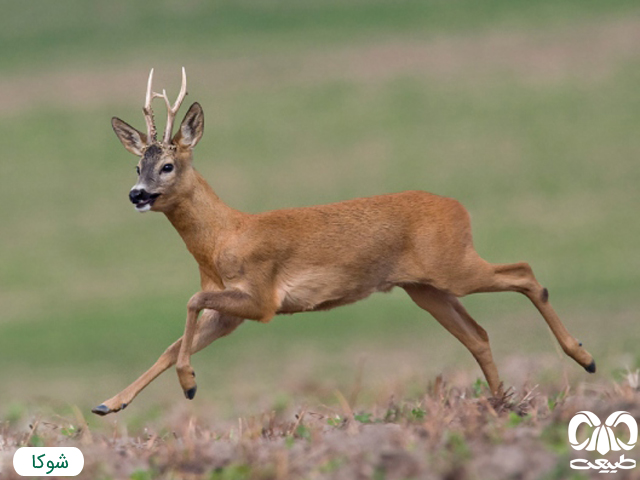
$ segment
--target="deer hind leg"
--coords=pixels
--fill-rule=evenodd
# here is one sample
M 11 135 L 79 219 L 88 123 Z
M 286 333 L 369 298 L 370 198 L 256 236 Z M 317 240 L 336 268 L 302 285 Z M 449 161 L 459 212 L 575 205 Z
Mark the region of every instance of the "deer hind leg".
M 116 395 L 93 409 L 92 412 L 101 415 L 113 413 L 125 408 L 143 389 L 162 373 L 176 363 L 183 338 L 180 338 L 166 349 L 165 351 L 152 366 L 135 381 Z M 201 350 L 210 344 L 215 340 L 231 333 L 242 323 L 243 319 L 222 315 L 214 310 L 204 310 L 202 315 L 197 325 L 197 329 L 191 349 L 192 354 Z
M 550 304 L 548 290 L 540 285 L 536 279 L 531 268 L 528 263 L 524 262 L 509 264 L 490 264 L 481 259 L 483 274 L 474 280 L 475 285 L 466 293 L 510 291 L 518 292 L 527 296 L 541 314 L 559 343 L 564 352 L 591 373 L 596 372 L 596 366 L 593 357 L 583 348 L 581 343 L 571 336 Z
M 485 376 L 491 391 L 494 395 L 499 395 L 501 391 L 501 384 L 496 366 L 493 360 L 487 333 L 468 313 L 454 295 L 444 292 L 432 286 L 419 284 L 421 285 L 408 285 L 403 287 L 417 305 L 427 311 L 468 349 L 477 361 Z

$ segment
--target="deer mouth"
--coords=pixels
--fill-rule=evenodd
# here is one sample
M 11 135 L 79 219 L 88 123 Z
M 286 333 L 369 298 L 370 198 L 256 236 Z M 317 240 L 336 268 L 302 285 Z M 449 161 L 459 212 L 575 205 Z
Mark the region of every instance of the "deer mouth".
M 140 201 L 139 202 L 135 204 L 135 209 L 140 212 L 142 212 L 149 211 L 153 205 L 155 201 L 161 194 L 157 193 L 155 194 L 151 194 L 147 199 Z

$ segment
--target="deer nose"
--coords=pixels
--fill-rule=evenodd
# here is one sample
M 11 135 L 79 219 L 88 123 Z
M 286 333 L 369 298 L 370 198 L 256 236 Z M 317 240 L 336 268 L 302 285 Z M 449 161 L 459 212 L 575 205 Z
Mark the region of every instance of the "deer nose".
M 130 200 L 133 204 L 137 204 L 149 198 L 149 194 L 143 189 L 132 189 L 129 194 L 129 198 Z

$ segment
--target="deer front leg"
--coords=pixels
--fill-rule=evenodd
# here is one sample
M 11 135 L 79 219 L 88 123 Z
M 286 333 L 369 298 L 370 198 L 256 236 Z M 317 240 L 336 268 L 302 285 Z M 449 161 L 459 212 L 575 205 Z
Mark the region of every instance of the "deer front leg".
M 150 383 L 162 373 L 176 363 L 180 347 L 182 343 L 182 337 L 165 350 L 152 367 L 140 376 L 137 380 L 113 397 L 92 409 L 93 414 L 104 415 L 116 412 L 124 408 Z M 215 340 L 231 333 L 243 322 L 242 318 L 221 315 L 218 311 L 210 310 L 205 310 L 199 322 L 191 350 L 192 354 L 203 349 Z
M 191 346 L 197 325 L 197 317 L 200 312 L 188 307 L 187 319 L 181 345 L 179 350 L 176 367 L 180 384 L 187 399 L 193 399 L 196 393 L 197 387 L 195 380 L 195 373 L 190 364 Z
M 193 399 L 197 390 L 195 379 L 195 373 L 190 363 L 190 357 L 192 353 L 192 345 L 198 321 L 197 320 L 200 311 L 204 309 L 212 309 L 233 317 L 257 320 L 267 323 L 275 314 L 276 310 L 274 302 L 261 301 L 259 295 L 253 295 L 237 289 L 229 289 L 224 291 L 214 292 L 201 291 L 195 294 L 189 301 L 187 305 L 187 318 L 184 333 L 177 358 L 176 367 L 179 381 L 186 398 Z

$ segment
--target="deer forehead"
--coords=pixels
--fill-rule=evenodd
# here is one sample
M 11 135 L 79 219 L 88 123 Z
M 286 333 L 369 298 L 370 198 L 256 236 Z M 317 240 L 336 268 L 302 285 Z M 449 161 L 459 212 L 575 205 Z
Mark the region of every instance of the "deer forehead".
M 153 167 L 163 160 L 170 159 L 174 157 L 173 153 L 173 149 L 162 145 L 155 143 L 148 146 L 145 150 L 140 160 L 141 168 L 142 169 L 146 167 Z
M 139 163 L 139 167 L 141 172 L 141 177 L 152 179 L 158 173 L 160 166 L 166 163 L 178 163 L 175 153 L 175 149 L 173 147 L 163 146 L 155 143 L 152 144 L 144 151 Z

